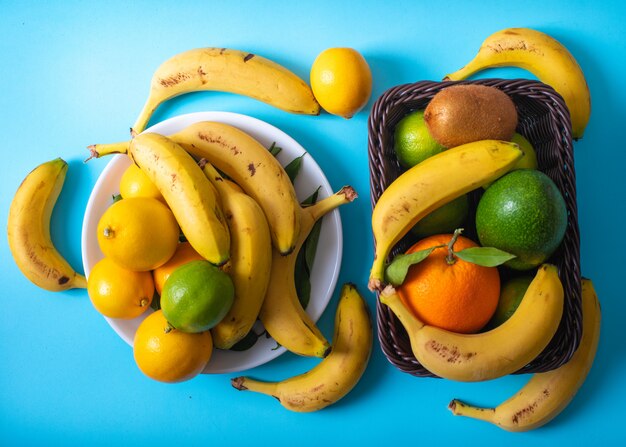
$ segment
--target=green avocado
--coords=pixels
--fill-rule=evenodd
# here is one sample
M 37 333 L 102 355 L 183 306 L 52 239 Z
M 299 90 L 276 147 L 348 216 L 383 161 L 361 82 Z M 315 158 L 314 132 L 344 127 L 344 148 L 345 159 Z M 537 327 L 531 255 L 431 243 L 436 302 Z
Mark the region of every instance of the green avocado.
M 476 229 L 481 245 L 500 249 L 517 256 L 504 265 L 516 270 L 528 270 L 545 262 L 559 246 L 564 236 L 567 225 L 567 211 L 564 199 L 554 182 L 546 175 L 539 171 L 531 169 L 522 169 L 510 172 L 493 183 L 482 195 L 476 210 Z

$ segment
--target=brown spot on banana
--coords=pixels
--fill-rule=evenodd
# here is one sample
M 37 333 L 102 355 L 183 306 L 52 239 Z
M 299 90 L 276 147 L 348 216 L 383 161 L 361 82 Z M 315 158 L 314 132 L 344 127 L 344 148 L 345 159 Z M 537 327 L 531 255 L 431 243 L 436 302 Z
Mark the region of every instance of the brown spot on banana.
M 251 53 L 248 53 L 243 59 L 243 61 L 244 63 L 249 61 L 250 60 L 255 57 L 255 55 Z
M 427 350 L 435 353 L 449 363 L 458 364 L 465 362 L 469 360 L 474 357 L 478 353 L 474 352 L 470 352 L 464 353 L 456 346 L 450 347 L 434 340 L 430 340 L 425 346 Z
M 248 166 L 248 170 L 250 173 L 250 175 L 251 177 L 255 175 L 256 171 L 256 168 L 253 163 L 250 163 Z
M 188 73 L 184 72 L 180 72 L 166 78 L 162 78 L 158 81 L 161 86 L 166 88 L 170 88 L 175 86 L 185 81 L 190 79 L 192 76 Z

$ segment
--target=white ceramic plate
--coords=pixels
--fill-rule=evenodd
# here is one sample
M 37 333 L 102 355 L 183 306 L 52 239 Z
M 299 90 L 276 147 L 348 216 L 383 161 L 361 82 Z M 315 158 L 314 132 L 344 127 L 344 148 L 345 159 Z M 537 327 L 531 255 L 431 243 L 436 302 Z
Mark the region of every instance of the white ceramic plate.
M 312 291 L 307 311 L 314 321 L 318 320 L 328 303 L 335 288 L 341 264 L 343 239 L 340 213 L 336 210 L 324 217 L 314 266 L 311 277 Z M 177 132 L 191 124 L 200 121 L 215 121 L 227 123 L 247 132 L 267 147 L 274 143 L 283 149 L 278 156 L 279 161 L 284 165 L 306 152 L 302 146 L 289 136 L 275 127 L 258 119 L 239 114 L 226 112 L 201 112 L 174 117 L 148 128 L 145 132 L 154 132 L 167 135 Z M 85 273 L 88 277 L 92 267 L 103 257 L 97 242 L 96 231 L 99 219 L 111 203 L 112 195 L 119 193 L 119 180 L 131 161 L 126 155 L 115 155 L 107 165 L 96 182 L 87 205 L 82 228 L 82 259 Z M 222 373 L 246 370 L 265 363 L 277 357 L 286 350 L 282 347 L 277 348 L 275 340 L 262 335 L 251 349 L 241 352 L 216 350 L 203 373 Z M 327 197 L 333 193 L 330 185 L 320 167 L 307 152 L 304 157 L 301 170 L 295 181 L 295 188 L 299 199 L 303 200 L 311 194 L 320 186 L 319 198 Z M 139 324 L 152 310 L 148 310 L 145 314 L 135 319 L 129 320 L 104 318 L 123 340 L 132 346 L 134 335 Z

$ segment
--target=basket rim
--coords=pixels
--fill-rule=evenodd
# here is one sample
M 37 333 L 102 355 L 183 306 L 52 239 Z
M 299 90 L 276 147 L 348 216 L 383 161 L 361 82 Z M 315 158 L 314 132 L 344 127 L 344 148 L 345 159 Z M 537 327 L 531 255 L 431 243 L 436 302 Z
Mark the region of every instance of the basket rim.
M 551 87 L 539 81 L 527 79 L 484 78 L 472 80 L 448 81 L 435 81 L 423 80 L 394 86 L 384 91 L 374 103 L 368 121 L 368 155 L 370 171 L 370 195 L 372 210 L 385 187 L 385 180 L 389 183 L 394 179 L 388 179 L 389 161 L 384 151 L 385 132 L 390 133 L 390 129 L 399 118 L 398 109 L 404 109 L 406 114 L 408 109 L 407 105 L 417 98 L 422 102 L 447 86 L 462 84 L 477 84 L 488 85 L 518 94 L 529 103 L 549 107 L 549 124 L 554 135 L 554 144 L 567 159 L 566 167 L 567 173 L 560 175 L 566 182 L 565 189 L 573 197 L 568 197 L 569 213 L 573 215 L 568 223 L 568 231 L 572 233 L 564 256 L 568 261 L 572 259 L 571 273 L 560 268 L 560 273 L 567 276 L 569 294 L 566 299 L 567 311 L 563 316 L 559 330 L 546 350 L 536 359 L 514 374 L 544 372 L 557 368 L 569 360 L 578 346 L 582 333 L 582 316 L 580 292 L 580 240 L 577 221 L 577 210 L 575 180 L 575 172 L 573 164 L 573 144 L 569 111 L 562 97 Z M 380 302 L 376 292 L 377 330 L 382 349 L 388 360 L 401 371 L 420 377 L 437 377 L 421 365 L 406 347 L 408 336 L 394 314 Z M 566 331 L 567 341 L 557 339 L 558 334 Z M 548 361 L 549 354 L 556 358 Z

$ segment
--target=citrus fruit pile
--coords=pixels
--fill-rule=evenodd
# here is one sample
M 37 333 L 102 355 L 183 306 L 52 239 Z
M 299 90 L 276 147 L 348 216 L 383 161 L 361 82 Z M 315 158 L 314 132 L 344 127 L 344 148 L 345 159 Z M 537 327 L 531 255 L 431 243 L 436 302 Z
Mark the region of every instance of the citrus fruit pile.
M 132 163 L 124 173 L 120 182 L 120 194 L 101 216 L 97 231 L 98 243 L 104 257 L 94 265 L 88 279 L 88 293 L 95 308 L 106 317 L 122 319 L 137 318 L 149 309 L 155 297 L 159 300 L 157 310 L 142 320 L 135 335 L 133 347 L 135 361 L 142 372 L 157 381 L 174 382 L 186 380 L 200 373 L 211 358 L 213 343 L 209 330 L 221 321 L 232 305 L 234 298 L 234 288 L 231 278 L 224 272 L 201 257 L 188 242 L 182 238 L 178 223 L 159 191 L 143 172 Z
M 564 199 L 554 182 L 537 168 L 537 159 L 533 146 L 522 134 L 514 132 L 517 122 L 515 108 L 507 95 L 492 87 L 466 85 L 442 89 L 424 109 L 411 111 L 398 122 L 394 130 L 394 150 L 401 168 L 407 171 L 448 150 L 451 144 L 463 145 L 474 141 L 506 138 L 519 146 L 524 154 L 503 176 L 482 185 L 477 206 L 471 208 L 467 193 L 448 201 L 417 221 L 411 232 L 419 239 L 406 253 L 428 252 L 424 259 L 417 259 L 396 289 L 402 301 L 423 323 L 460 333 L 474 333 L 495 327 L 507 320 L 519 304 L 537 267 L 546 262 L 559 247 L 564 236 L 567 224 L 567 213 Z M 463 256 L 458 253 L 471 246 L 498 250 L 496 258 Z M 454 231 L 465 227 L 476 228 L 476 240 L 471 240 Z M 481 124 L 466 125 L 470 115 L 481 119 Z M 502 124 L 498 126 L 480 126 L 490 122 Z

